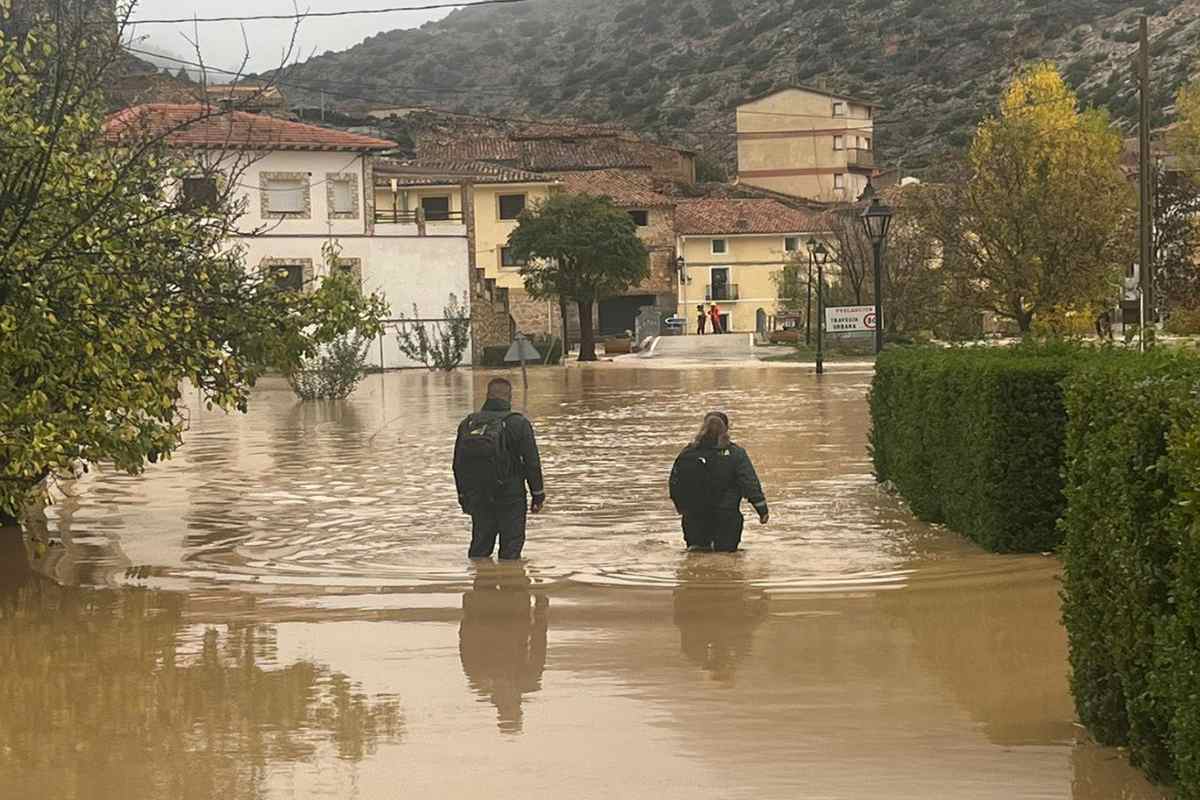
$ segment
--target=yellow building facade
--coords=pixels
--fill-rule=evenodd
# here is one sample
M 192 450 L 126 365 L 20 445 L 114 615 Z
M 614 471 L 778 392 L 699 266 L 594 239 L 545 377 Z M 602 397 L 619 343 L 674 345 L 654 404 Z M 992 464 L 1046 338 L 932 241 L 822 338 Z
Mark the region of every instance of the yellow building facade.
M 738 183 L 797 197 L 826 202 L 852 202 L 860 196 L 875 168 L 874 106 L 869 102 L 805 87 L 794 87 L 780 90 L 739 105 L 736 112 L 738 168 Z
M 725 332 L 746 333 L 767 329 L 772 319 L 782 311 L 775 277 L 793 258 L 808 259 L 808 240 L 815 237 L 828 245 L 826 228 L 820 215 L 795 209 L 771 199 L 739 199 L 735 200 L 683 200 L 676 207 L 677 249 L 684 259 L 682 280 L 679 287 L 678 314 L 686 320 L 688 333 L 695 334 L 700 305 L 706 312 L 715 304 L 719 307 Z

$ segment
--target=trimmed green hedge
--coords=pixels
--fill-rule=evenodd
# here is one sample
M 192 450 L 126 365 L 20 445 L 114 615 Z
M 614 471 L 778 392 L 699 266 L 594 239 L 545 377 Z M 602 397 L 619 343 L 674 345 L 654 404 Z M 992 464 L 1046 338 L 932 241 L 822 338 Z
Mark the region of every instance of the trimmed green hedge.
M 1061 526 L 1064 533 L 1064 616 L 1071 647 L 1072 686 L 1081 719 L 1102 744 L 1129 745 L 1132 761 L 1157 781 L 1179 776 L 1180 798 L 1200 798 L 1200 421 L 1197 414 L 1197 391 L 1200 387 L 1200 359 L 1164 354 L 1112 353 L 1081 365 L 1066 383 L 1066 404 L 1070 417 L 1066 438 L 1065 485 L 1068 508 Z
M 1065 348 L 979 349 L 914 349 L 887 351 L 879 357 L 869 398 L 872 420 L 870 444 L 877 480 L 892 483 L 920 519 L 947 524 L 993 552 L 1041 552 L 1055 549 L 1061 538 L 1056 526 L 1064 508 L 1061 473 L 1065 419 L 1061 385 L 1081 351 Z

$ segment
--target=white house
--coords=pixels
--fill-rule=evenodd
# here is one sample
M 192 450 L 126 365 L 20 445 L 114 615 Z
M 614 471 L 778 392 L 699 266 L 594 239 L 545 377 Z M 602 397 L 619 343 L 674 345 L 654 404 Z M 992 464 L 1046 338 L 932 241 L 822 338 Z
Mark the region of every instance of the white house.
M 246 202 L 236 242 L 243 249 L 248 269 L 269 269 L 279 274 L 282 283 L 301 291 L 312 289 L 329 271 L 322 250 L 332 241 L 340 252 L 334 268 L 358 274 L 364 291 L 381 293 L 390 305 L 392 317 L 412 316 L 414 303 L 422 320 L 440 321 L 451 299 L 469 309 L 471 273 L 465 224 L 426 225 L 424 220 L 402 218 L 376 210 L 372 166 L 373 155 L 395 148 L 394 142 L 240 111 L 219 110 L 199 105 L 150 104 L 128 108 L 109 119 L 105 130 L 113 137 L 164 135 L 169 147 L 218 158 L 218 176 L 238 181 L 234 191 Z M 400 352 L 392 329 L 371 350 L 371 361 L 385 368 L 417 366 Z M 199 175 L 184 180 L 181 190 L 201 201 L 218 193 L 217 178 Z

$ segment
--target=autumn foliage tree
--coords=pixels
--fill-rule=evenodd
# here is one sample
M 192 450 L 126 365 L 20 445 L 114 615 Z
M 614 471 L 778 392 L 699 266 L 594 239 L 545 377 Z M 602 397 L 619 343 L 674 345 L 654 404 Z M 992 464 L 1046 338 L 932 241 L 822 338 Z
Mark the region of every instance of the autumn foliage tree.
M 14 519 L 46 477 L 70 473 L 78 462 L 105 462 L 132 473 L 178 448 L 185 425 L 180 403 L 186 383 L 202 393 L 210 406 L 245 410 L 254 381 L 268 369 L 291 369 L 326 343 L 355 330 L 372 337 L 379 332 L 379 298 L 365 297 L 350 278 L 333 277 L 305 292 L 286 291 L 272 275 L 248 271 L 233 238 L 242 207 L 235 191 L 238 170 L 218 155 L 204 162 L 168 150 L 164 141 L 174 130 L 113 140 L 104 132 L 104 104 L 98 88 L 111 84 L 124 61 L 118 28 L 96 23 L 91 0 L 65 0 L 46 4 L 17 4 L 23 15 L 14 19 L 11 5 L 0 3 L 0 518 Z M 180 186 L 198 171 L 210 171 L 225 188 L 201 204 L 189 201 Z
M 1110 302 L 1115 296 L 1120 272 L 1133 256 L 1131 228 L 1132 191 L 1118 168 L 1122 141 L 1102 111 L 1079 111 L 1077 99 L 1052 64 L 1038 64 L 1020 71 L 1003 94 L 998 114 L 980 124 L 970 147 L 961 179 L 922 193 L 921 222 L 942 247 L 946 269 L 959 270 L 971 304 L 1015 322 L 1026 333 L 1037 315 L 1064 309 L 1080 310 Z
M 508 243 L 517 259 L 527 264 L 521 270 L 526 290 L 536 299 L 559 299 L 577 303 L 580 320 L 580 361 L 596 361 L 593 311 L 598 301 L 624 292 L 649 277 L 648 251 L 637 235 L 635 225 L 629 214 L 607 198 L 581 194 L 558 193 L 524 211 Z

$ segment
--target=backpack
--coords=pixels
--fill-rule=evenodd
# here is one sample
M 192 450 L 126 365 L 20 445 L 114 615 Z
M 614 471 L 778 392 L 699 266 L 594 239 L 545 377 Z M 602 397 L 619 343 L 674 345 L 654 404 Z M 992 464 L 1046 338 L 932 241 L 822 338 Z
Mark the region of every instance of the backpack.
M 483 413 L 470 415 L 466 420 L 460 444 L 459 468 L 467 492 L 475 499 L 490 502 L 496 498 L 497 493 L 512 474 L 512 462 L 504 433 L 509 419 L 520 415 L 513 413 L 501 416 Z
M 708 512 L 714 510 L 728 486 L 729 474 L 725 464 L 716 463 L 722 456 L 721 450 L 689 447 L 681 453 L 676 460 L 673 472 L 675 479 L 671 488 L 671 497 L 678 509 L 688 514 Z

